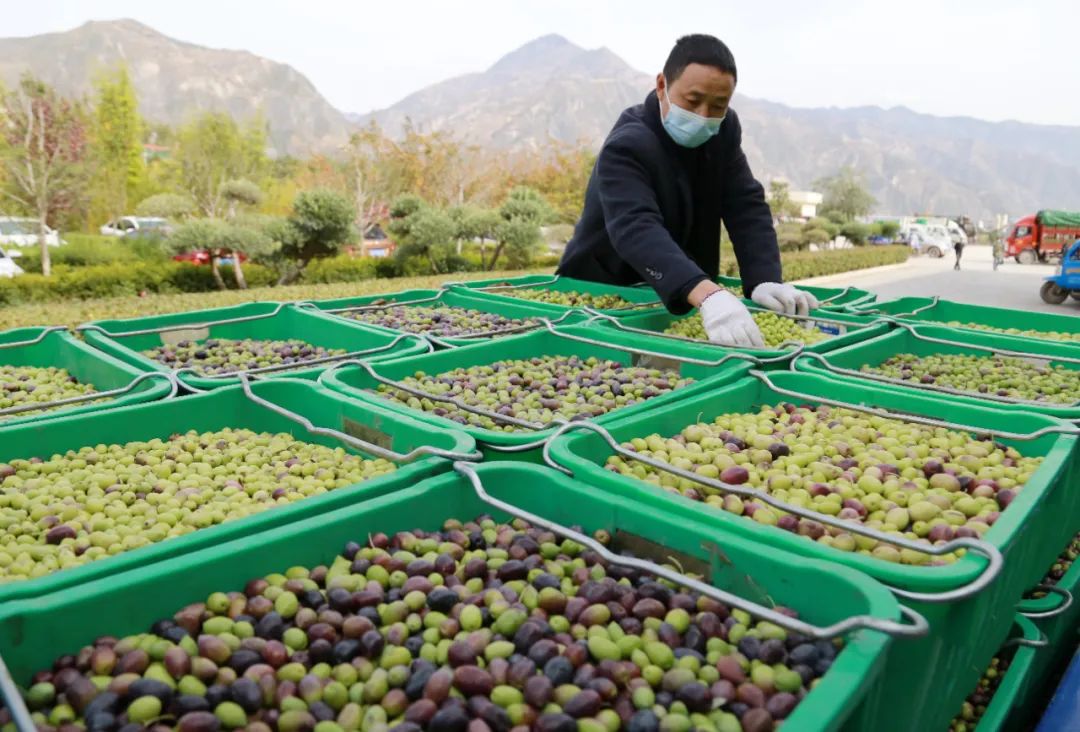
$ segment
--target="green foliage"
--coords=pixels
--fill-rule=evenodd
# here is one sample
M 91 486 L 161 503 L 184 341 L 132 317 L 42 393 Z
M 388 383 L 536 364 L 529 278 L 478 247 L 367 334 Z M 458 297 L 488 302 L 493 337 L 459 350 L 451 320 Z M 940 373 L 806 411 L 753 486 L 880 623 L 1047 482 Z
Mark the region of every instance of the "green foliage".
M 798 222 L 781 222 L 776 227 L 777 239 L 781 251 L 796 251 L 804 248 L 804 229 L 802 224 Z
M 189 197 L 184 195 L 171 193 L 161 193 L 149 197 L 141 201 L 136 207 L 135 212 L 137 216 L 156 217 L 170 219 L 181 219 L 192 214 L 195 209 L 195 202 Z
M 825 217 L 818 216 L 813 218 L 806 222 L 805 229 L 821 229 L 827 232 L 830 240 L 836 237 L 840 232 L 840 225 Z
M 849 240 L 856 246 L 862 246 L 866 244 L 868 239 L 871 234 L 871 229 L 870 225 L 860 222 L 854 221 L 850 221 L 841 226 L 840 230 L 840 234 Z
M 819 209 L 822 214 L 839 223 L 844 223 L 869 214 L 877 200 L 867 191 L 860 175 L 852 167 L 844 167 L 835 175 L 815 181 L 815 188 L 823 192 L 823 202 Z
M 827 243 L 834 238 L 832 234 L 824 228 L 813 227 L 803 229 L 802 238 L 807 244 L 811 244 L 819 246 Z
M 129 213 L 129 207 L 134 201 L 146 173 L 142 152 L 142 121 L 139 114 L 136 93 L 125 65 L 121 64 L 113 70 L 99 74 L 94 83 L 94 107 L 91 137 L 94 174 L 91 183 L 92 221 L 103 221 Z
M 226 202 L 233 205 L 257 206 L 264 200 L 265 196 L 259 186 L 247 179 L 236 179 L 223 182 L 218 192 Z M 236 215 L 234 211 L 229 215 Z
M 7 305 L 119 296 L 136 296 L 143 292 L 152 293 L 203 292 L 218 289 L 210 267 L 169 261 L 165 262 L 115 262 L 108 264 L 80 267 L 57 266 L 52 276 L 28 274 L 13 278 L 0 280 L 0 304 Z M 274 271 L 249 263 L 244 270 L 250 284 L 257 286 L 271 285 L 276 278 Z M 222 272 L 229 273 L 230 267 L 224 267 Z
M 67 244 L 51 250 L 51 260 L 54 265 L 69 267 L 81 267 L 103 265 L 113 263 L 129 263 L 134 261 L 157 262 L 165 262 L 169 260 L 166 252 L 156 240 L 137 238 L 130 239 L 73 233 L 64 235 Z M 27 273 L 41 273 L 42 268 L 39 250 L 28 248 L 19 260 L 19 264 Z
M 281 242 L 281 251 L 286 258 L 297 261 L 301 270 L 313 259 L 337 255 L 346 244 L 357 238 L 353 223 L 355 215 L 351 202 L 340 193 L 325 189 L 315 189 L 300 193 L 294 201 L 293 212 L 288 220 L 293 232 Z
M 203 214 L 211 218 L 222 214 L 225 200 L 221 190 L 227 181 L 244 178 L 257 180 L 264 175 L 268 165 L 265 154 L 265 131 L 257 121 L 242 131 L 227 113 L 207 112 L 180 129 L 177 135 L 177 143 L 173 161 L 179 187 L 190 194 Z
M 501 254 L 505 252 L 508 262 L 515 262 L 514 266 L 528 266 L 541 244 L 540 228 L 542 224 L 552 220 L 553 214 L 545 199 L 534 189 L 524 186 L 517 186 L 509 193 L 499 209 L 500 222 L 495 231 L 495 237 L 498 243 L 491 259 L 487 264 L 487 269 L 494 269 Z
M 772 180 L 769 185 L 767 200 L 774 217 L 789 217 L 798 215 L 799 211 L 798 205 L 791 201 L 790 196 L 790 187 L 788 183 L 780 180 Z
M 909 246 L 894 246 L 865 247 L 812 252 L 786 252 L 781 254 L 784 281 L 792 281 L 905 262 L 911 253 Z M 721 263 L 721 274 L 738 277 L 738 265 L 734 257 L 725 257 Z
M 348 282 L 375 279 L 378 275 L 378 264 L 384 260 L 368 257 L 335 256 L 321 259 L 314 261 L 304 270 L 303 281 L 307 283 L 325 283 Z
M 899 222 L 889 220 L 877 222 L 880 228 L 880 235 L 894 241 L 898 236 L 900 232 L 900 226 Z
M 274 256 L 280 245 L 269 236 L 258 226 L 244 226 L 233 222 L 216 219 L 192 219 L 180 225 L 166 242 L 172 251 L 179 253 L 206 249 L 217 253 L 241 252 L 254 259 Z

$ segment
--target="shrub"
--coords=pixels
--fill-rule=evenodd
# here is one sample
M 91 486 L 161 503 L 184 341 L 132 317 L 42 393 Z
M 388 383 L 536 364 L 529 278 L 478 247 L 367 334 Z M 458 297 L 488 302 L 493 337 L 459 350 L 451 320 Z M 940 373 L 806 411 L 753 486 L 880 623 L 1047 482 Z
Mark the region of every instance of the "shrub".
M 820 251 L 816 252 L 786 252 L 781 254 L 784 281 L 792 281 L 899 263 L 906 261 L 911 251 L 907 246 L 876 246 L 863 248 Z M 738 277 L 738 266 L 733 256 L 722 260 L 721 265 L 721 274 L 728 276 Z
M 53 267 L 61 266 L 78 267 L 103 265 L 115 262 L 129 263 L 134 261 L 163 262 L 167 261 L 168 257 L 158 241 L 151 239 L 126 239 L 88 234 L 65 234 L 63 238 L 68 243 L 49 250 Z M 18 264 L 28 273 L 41 273 L 40 248 L 25 248 Z
M 0 280 L 0 304 L 8 305 L 35 302 L 54 302 L 64 300 L 124 296 L 135 296 L 142 292 L 153 293 L 200 292 L 216 290 L 210 268 L 189 263 L 168 261 L 159 263 L 145 262 L 119 263 L 80 267 L 58 266 L 50 278 L 37 274 L 26 274 L 15 278 Z M 253 286 L 268 286 L 275 281 L 274 271 L 258 265 L 248 264 L 244 270 Z
M 377 260 L 373 258 L 356 258 L 345 256 L 334 257 L 315 260 L 303 271 L 302 280 L 306 283 L 324 283 L 345 282 L 374 279 L 377 275 L 376 270 Z

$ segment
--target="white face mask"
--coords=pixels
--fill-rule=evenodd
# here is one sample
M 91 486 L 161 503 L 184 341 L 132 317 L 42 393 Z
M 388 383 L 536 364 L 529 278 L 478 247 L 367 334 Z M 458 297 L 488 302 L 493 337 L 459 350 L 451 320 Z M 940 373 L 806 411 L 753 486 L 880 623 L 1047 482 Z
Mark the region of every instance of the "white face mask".
M 663 118 L 663 127 L 677 144 L 689 148 L 695 148 L 705 143 L 719 132 L 724 118 L 705 117 L 680 107 L 671 102 L 665 85 L 664 95 L 669 107 L 668 115 Z

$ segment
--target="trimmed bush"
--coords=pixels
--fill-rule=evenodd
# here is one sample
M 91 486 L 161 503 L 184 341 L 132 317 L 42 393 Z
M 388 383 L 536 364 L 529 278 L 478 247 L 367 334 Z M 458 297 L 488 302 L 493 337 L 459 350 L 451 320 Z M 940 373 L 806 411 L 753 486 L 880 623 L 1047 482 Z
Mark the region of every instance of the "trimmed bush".
M 792 281 L 905 262 L 910 254 L 910 247 L 901 246 L 875 246 L 813 252 L 785 252 L 781 254 L 784 281 Z M 733 255 L 722 260 L 721 267 L 721 274 L 738 278 L 738 265 Z

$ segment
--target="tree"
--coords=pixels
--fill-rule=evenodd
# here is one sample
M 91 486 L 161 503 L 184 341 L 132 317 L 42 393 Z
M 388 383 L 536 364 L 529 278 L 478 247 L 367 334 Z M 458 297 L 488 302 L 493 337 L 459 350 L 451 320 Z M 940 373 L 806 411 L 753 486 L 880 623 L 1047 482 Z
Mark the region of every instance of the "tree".
M 852 221 L 858 217 L 868 215 L 877 201 L 866 189 L 860 176 L 852 167 L 844 167 L 835 175 L 815 181 L 815 187 L 823 192 L 823 202 L 820 208 L 821 213 L 832 218 L 831 214 L 836 214 L 841 222 Z
M 227 218 L 232 221 L 236 218 L 238 206 L 252 207 L 256 206 L 264 200 L 264 195 L 260 188 L 249 180 L 240 179 L 223 182 L 220 192 L 221 197 L 228 206 Z M 233 248 L 233 270 L 236 283 L 239 289 L 247 289 L 240 256 L 240 252 L 251 255 L 247 248 Z M 249 247 L 261 248 L 263 243 L 259 241 L 258 236 L 248 235 L 238 236 L 239 232 L 248 231 L 259 234 L 258 230 L 247 230 L 240 227 L 233 227 L 238 230 L 233 232 L 235 243 L 242 247 L 246 244 Z
M 243 178 L 252 178 L 258 180 L 266 166 L 265 150 L 260 150 L 250 137 L 258 137 L 251 127 L 243 134 L 232 118 L 225 113 L 205 113 L 178 131 L 174 163 L 180 187 L 191 195 L 200 211 L 209 218 L 221 215 L 225 203 L 221 193 L 225 181 Z
M 211 261 L 211 272 L 216 285 L 220 290 L 225 290 L 227 286 L 220 272 L 220 264 L 221 244 L 225 237 L 224 228 L 226 223 L 217 219 L 200 218 L 190 220 L 182 224 L 165 240 L 169 248 L 176 253 L 181 253 L 192 251 L 208 250 Z
M 289 241 L 282 241 L 282 254 L 295 262 L 293 270 L 282 275 L 279 284 L 286 284 L 296 279 L 311 260 L 334 255 L 355 238 L 354 219 L 355 212 L 350 200 L 338 192 L 324 189 L 317 189 L 300 193 L 294 202 L 292 215 L 288 218 L 290 225 L 295 230 Z
M 840 234 L 849 240 L 856 246 L 862 246 L 866 244 L 871 232 L 871 227 L 867 224 L 855 221 L 850 221 L 842 226 L 840 230 Z
M 135 214 L 139 216 L 173 219 L 181 219 L 193 213 L 195 209 L 195 204 L 190 198 L 179 194 L 167 193 L 162 193 L 146 198 L 135 207 Z
M 891 241 L 896 239 L 900 232 L 900 224 L 896 221 L 887 220 L 879 222 L 881 235 Z
M 51 275 L 51 262 L 45 236 L 49 221 L 76 206 L 85 187 L 87 144 L 86 120 L 82 110 L 78 105 L 57 95 L 55 91 L 30 76 L 24 76 L 15 89 L 0 95 L 0 179 L 3 183 L 0 193 L 37 218 L 39 245 L 41 250 L 42 272 L 45 276 Z
M 136 94 L 125 64 L 113 70 L 100 74 L 94 82 L 95 96 L 91 136 L 94 170 L 91 211 L 93 220 L 102 221 L 129 213 L 129 204 L 134 201 L 145 175 L 142 141 L 142 122 L 138 113 Z
M 509 260 L 519 266 L 524 266 L 528 264 L 541 241 L 540 226 L 552 218 L 552 212 L 544 198 L 532 188 L 520 186 L 513 189 L 507 196 L 499 210 L 501 221 L 496 230 L 497 245 L 486 267 L 489 271 L 494 269 L 501 254 L 505 249 Z
M 524 157 L 518 165 L 508 173 L 509 184 L 503 190 L 516 185 L 525 185 L 538 191 L 549 204 L 553 212 L 555 221 L 567 224 L 575 224 L 580 217 L 583 207 L 586 187 L 596 161 L 596 152 L 588 146 L 580 145 L 575 146 L 551 140 L 548 146 Z
M 446 261 L 450 243 L 454 237 L 455 223 L 443 209 L 425 206 L 410 215 L 409 234 L 400 244 L 399 252 L 402 257 L 415 256 L 424 256 L 428 261 L 434 274 L 439 274 L 449 271 Z
M 501 220 L 499 212 L 493 209 L 467 205 L 456 207 L 450 211 L 450 215 L 456 224 L 455 238 L 457 242 L 457 253 L 461 255 L 463 242 L 469 242 L 479 239 L 481 262 L 486 255 L 486 241 L 495 238 L 495 232 Z
M 776 227 L 777 240 L 781 251 L 801 250 L 804 245 L 804 226 L 797 222 L 781 222 Z
M 768 199 L 768 203 L 774 217 L 778 218 L 791 217 L 798 215 L 798 206 L 790 199 L 790 186 L 786 181 L 780 180 L 772 180 L 769 185 Z

